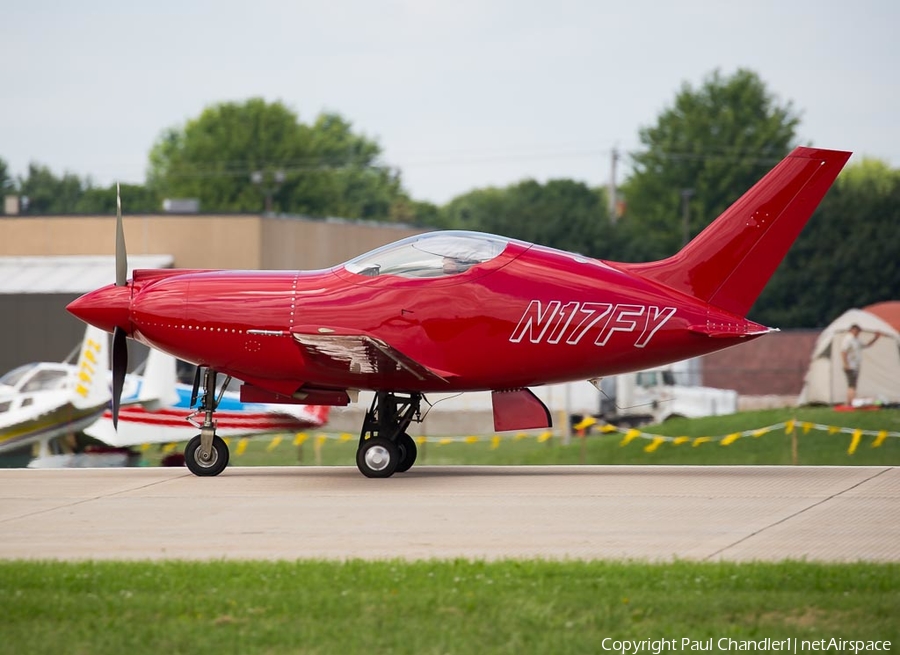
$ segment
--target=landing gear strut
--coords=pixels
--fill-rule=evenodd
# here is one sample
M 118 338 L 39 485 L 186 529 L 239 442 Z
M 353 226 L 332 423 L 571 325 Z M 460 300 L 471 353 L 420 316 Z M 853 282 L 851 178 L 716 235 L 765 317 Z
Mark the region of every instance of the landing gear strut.
M 212 418 L 231 379 L 231 375 L 227 377 L 217 397 L 216 394 L 216 371 L 207 368 L 204 377 L 204 389 L 200 409 L 188 418 L 191 423 L 200 428 L 200 433 L 189 441 L 184 451 L 186 467 L 196 476 L 215 476 L 222 472 L 228 464 L 230 456 L 228 446 L 216 433 L 216 423 Z M 192 408 L 196 400 L 199 383 L 200 371 L 198 366 L 191 403 Z M 201 412 L 205 415 L 202 424 L 192 420 L 194 415 Z
M 388 478 L 396 472 L 405 472 L 414 465 L 417 455 L 416 443 L 406 432 L 412 420 L 421 421 L 420 407 L 422 393 L 401 394 L 392 392 L 378 391 L 370 408 L 367 412 L 362 426 L 356 460 L 359 470 L 366 476 L 372 478 Z

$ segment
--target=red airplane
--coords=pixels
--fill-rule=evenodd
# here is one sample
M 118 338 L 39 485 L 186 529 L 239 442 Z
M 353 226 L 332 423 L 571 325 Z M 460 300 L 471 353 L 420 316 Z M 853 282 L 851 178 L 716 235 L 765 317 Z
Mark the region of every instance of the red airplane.
M 247 402 L 347 405 L 360 389 L 376 392 L 362 426 L 356 460 L 363 475 L 384 478 L 409 469 L 416 460 L 416 444 L 406 431 L 412 421 L 421 421 L 424 393 L 492 390 L 496 430 L 515 430 L 550 427 L 550 413 L 528 386 L 589 379 L 643 369 L 723 349 L 764 335 L 772 330 L 744 317 L 850 156 L 849 152 L 798 147 L 685 247 L 671 258 L 649 263 L 613 263 L 494 235 L 459 231 L 437 231 L 400 240 L 327 270 L 293 271 L 138 270 L 126 281 L 121 207 L 117 219 L 117 282 L 72 301 L 67 310 L 86 322 L 113 333 L 114 417 L 125 371 L 126 336 L 205 368 L 202 407 L 205 418 L 201 431 L 187 445 L 184 457 L 195 475 L 218 475 L 228 463 L 228 447 L 215 431 L 217 373 L 242 380 L 241 399 Z M 200 368 L 193 387 L 195 399 L 200 381 Z

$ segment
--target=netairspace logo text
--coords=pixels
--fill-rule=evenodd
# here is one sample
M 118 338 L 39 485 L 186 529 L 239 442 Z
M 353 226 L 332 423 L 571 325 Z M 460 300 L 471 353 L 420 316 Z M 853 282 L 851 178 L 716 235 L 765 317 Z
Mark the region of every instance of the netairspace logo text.
M 745 640 L 726 637 L 695 640 L 686 637 L 681 639 L 671 638 L 632 640 L 622 640 L 610 638 L 604 638 L 601 643 L 602 650 L 623 655 L 660 655 L 666 652 L 699 652 L 726 651 L 781 652 L 787 653 L 834 652 L 858 653 L 879 651 L 886 652 L 891 650 L 891 641 L 881 640 L 849 640 L 837 638 L 803 639 L 798 638 Z

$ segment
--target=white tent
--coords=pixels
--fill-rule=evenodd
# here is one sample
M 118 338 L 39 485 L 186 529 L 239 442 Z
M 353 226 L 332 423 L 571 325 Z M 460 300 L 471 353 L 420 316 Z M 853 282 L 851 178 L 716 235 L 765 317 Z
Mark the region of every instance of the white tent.
M 842 341 L 852 325 L 857 324 L 861 329 L 860 338 L 864 345 L 869 343 L 877 331 L 883 334 L 871 347 L 863 349 L 857 392 L 858 402 L 900 403 L 900 333 L 883 319 L 864 309 L 851 309 L 834 320 L 820 335 L 815 345 L 800 397 L 800 404 L 820 403 L 833 404 L 846 403 L 847 387 L 840 350 Z

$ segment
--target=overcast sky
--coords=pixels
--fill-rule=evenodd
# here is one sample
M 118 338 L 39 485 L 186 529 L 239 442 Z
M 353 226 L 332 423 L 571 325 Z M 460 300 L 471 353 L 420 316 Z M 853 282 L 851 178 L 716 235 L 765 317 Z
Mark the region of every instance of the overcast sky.
M 476 187 L 506 185 L 522 179 L 574 178 L 595 186 L 608 182 L 611 149 L 636 149 L 639 128 L 653 124 L 686 81 L 696 88 L 716 68 L 728 76 L 741 66 L 757 72 L 771 92 L 802 114 L 798 140 L 818 146 L 850 150 L 900 166 L 900 3 L 895 0 L 550 0 L 358 0 L 306 1 L 156 0 L 149 2 L 1 0 L 0 51 L 4 62 L 0 102 L 0 154 L 15 176 L 24 175 L 30 161 L 46 165 L 58 176 L 69 171 L 104 186 L 115 180 L 143 184 L 150 148 L 165 128 L 183 125 L 211 104 L 257 97 L 284 103 L 308 123 L 322 110 L 339 112 L 359 132 L 380 142 L 385 162 L 400 168 L 404 185 L 414 198 L 440 203 Z

